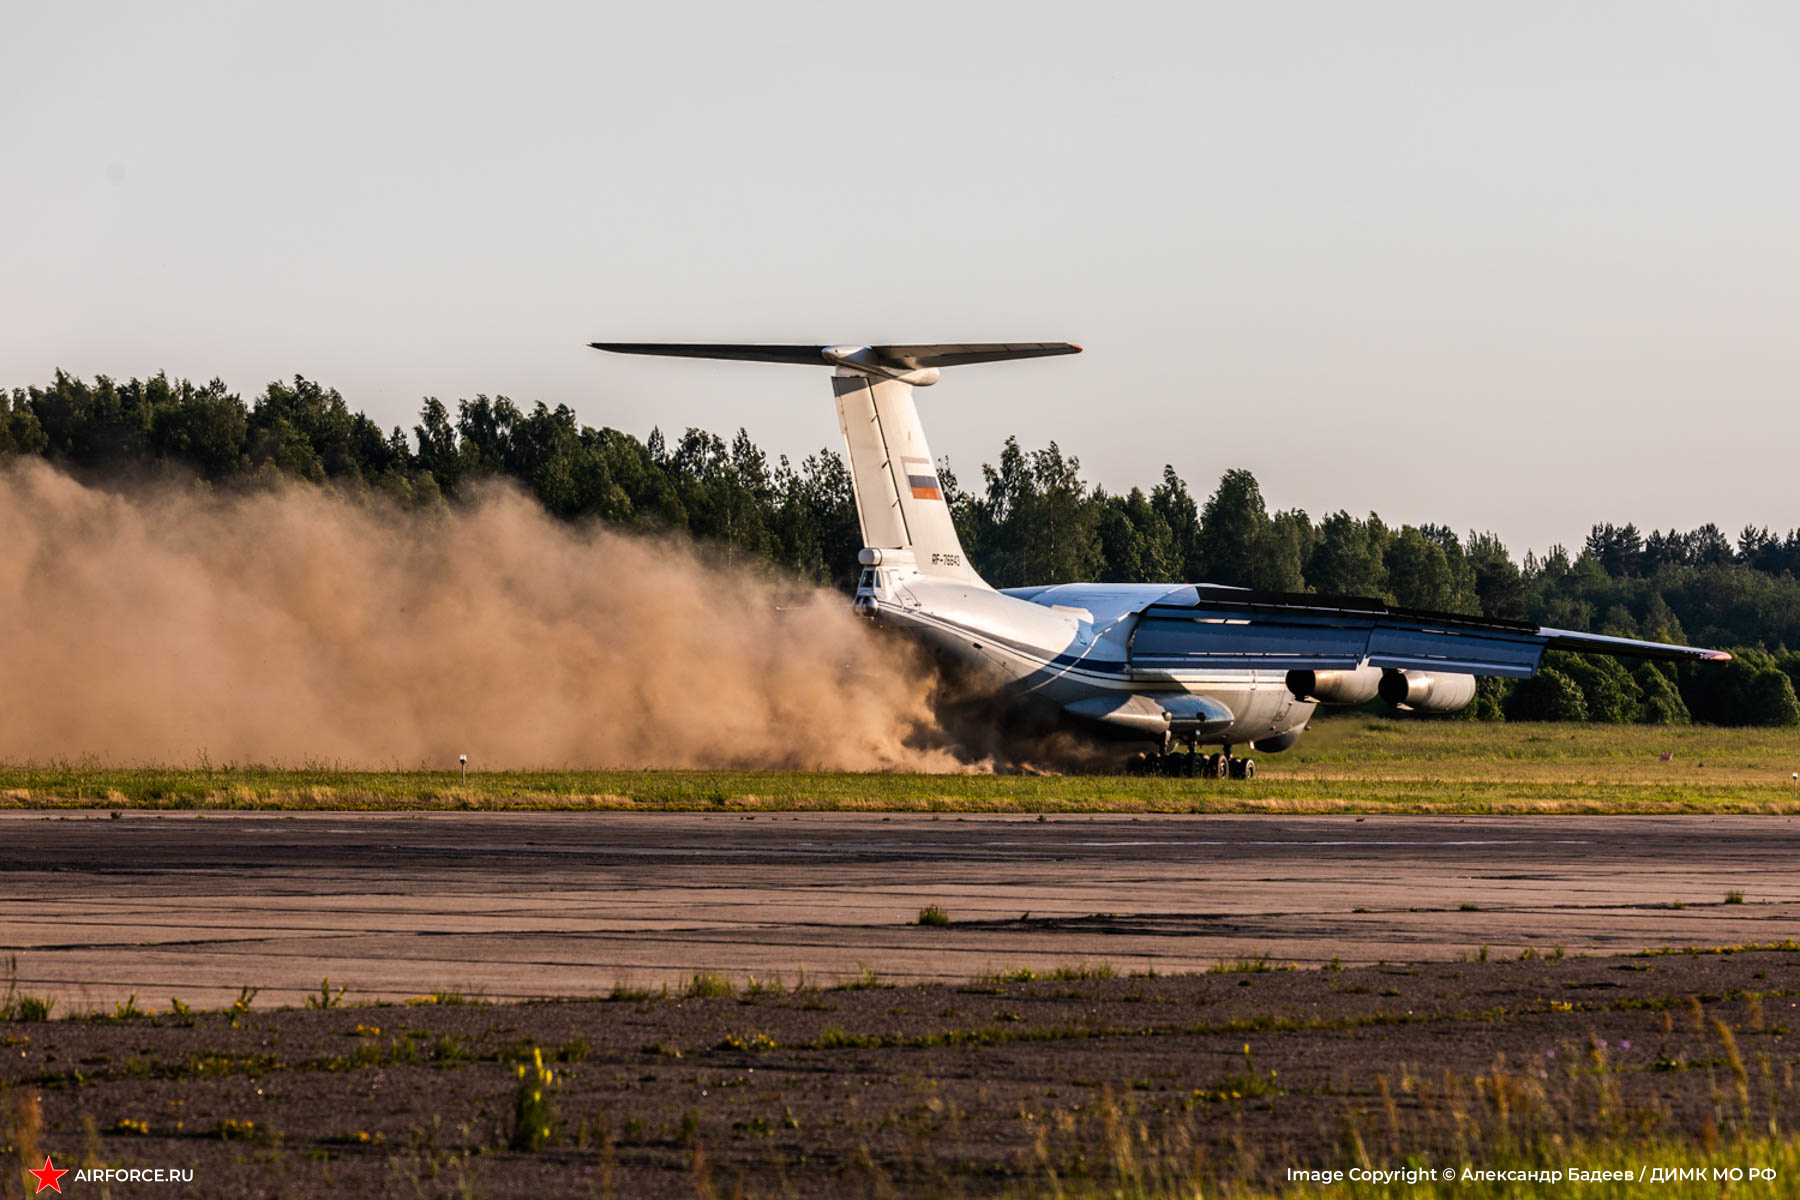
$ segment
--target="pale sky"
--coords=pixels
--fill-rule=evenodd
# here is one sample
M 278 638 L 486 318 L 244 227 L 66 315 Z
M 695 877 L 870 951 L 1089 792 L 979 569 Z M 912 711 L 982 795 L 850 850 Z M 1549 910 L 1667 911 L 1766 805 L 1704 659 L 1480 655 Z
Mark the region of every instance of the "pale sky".
M 1800 526 L 1800 152 L 1800 6 L 1666 3 L 734 4 L 687 4 L 12 4 L 0 62 L 0 387 L 46 382 L 52 373 L 221 377 L 249 399 L 268 379 L 302 373 L 331 385 L 385 426 L 412 424 L 422 395 L 569 403 L 586 423 L 630 430 L 745 427 L 768 451 L 798 456 L 837 440 L 825 369 L 618 359 L 584 348 L 587 340 L 895 341 L 1076 340 L 1080 358 L 962 368 L 919 397 L 932 444 L 971 482 L 1009 434 L 1079 454 L 1090 482 L 1151 485 L 1169 460 L 1203 496 L 1228 466 L 1252 467 L 1270 504 L 1496 530 L 1515 550 L 1580 541 L 1591 522 Z

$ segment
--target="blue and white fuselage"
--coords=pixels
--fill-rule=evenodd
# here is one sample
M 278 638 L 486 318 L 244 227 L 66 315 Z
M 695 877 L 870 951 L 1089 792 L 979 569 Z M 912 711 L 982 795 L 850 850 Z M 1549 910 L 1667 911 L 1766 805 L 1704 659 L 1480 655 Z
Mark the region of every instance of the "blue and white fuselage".
M 999 591 L 931 578 L 890 560 L 888 565 L 865 568 L 856 593 L 859 609 L 876 620 L 913 634 L 1014 698 L 1053 707 L 1113 735 L 1163 742 L 1166 735 L 1234 746 L 1258 742 L 1277 750 L 1281 736 L 1304 728 L 1316 706 L 1288 689 L 1286 668 L 1209 668 L 1133 662 L 1133 640 L 1142 613 L 1156 604 L 1179 603 L 1196 595 L 1194 587 L 1163 584 L 1066 584 Z

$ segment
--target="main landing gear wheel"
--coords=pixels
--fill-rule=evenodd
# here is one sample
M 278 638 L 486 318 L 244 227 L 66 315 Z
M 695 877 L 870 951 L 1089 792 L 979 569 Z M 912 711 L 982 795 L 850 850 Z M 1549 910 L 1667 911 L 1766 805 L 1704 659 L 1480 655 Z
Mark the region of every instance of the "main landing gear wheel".
M 1161 752 L 1148 752 L 1135 755 L 1124 764 L 1125 774 L 1185 778 L 1247 780 L 1255 778 L 1255 765 L 1252 759 L 1234 757 L 1227 753 L 1200 754 L 1195 746 L 1184 750 L 1168 750 Z

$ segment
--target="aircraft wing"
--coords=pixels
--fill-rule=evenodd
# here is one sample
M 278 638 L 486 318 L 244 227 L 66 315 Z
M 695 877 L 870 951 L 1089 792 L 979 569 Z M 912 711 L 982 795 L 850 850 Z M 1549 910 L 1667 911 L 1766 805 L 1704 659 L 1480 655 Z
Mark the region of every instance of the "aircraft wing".
M 1203 585 L 1178 589 L 1143 609 L 1131 638 L 1130 660 L 1136 668 L 1242 668 L 1348 670 L 1366 663 L 1377 667 L 1524 678 L 1535 673 L 1546 649 L 1682 661 L 1729 661 L 1730 655 L 1721 651 L 1553 629 L 1518 621 L 1395 608 L 1372 598 L 1265 592 Z

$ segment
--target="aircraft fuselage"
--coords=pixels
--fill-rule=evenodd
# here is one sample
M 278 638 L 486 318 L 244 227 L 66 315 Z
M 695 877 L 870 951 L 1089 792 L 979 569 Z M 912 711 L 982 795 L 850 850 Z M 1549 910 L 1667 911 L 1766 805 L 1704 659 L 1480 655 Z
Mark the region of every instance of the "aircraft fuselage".
M 1101 713 L 1138 695 L 1166 710 L 1172 697 L 1197 695 L 1222 705 L 1226 715 L 1193 729 L 1201 744 L 1246 745 L 1305 728 L 1316 706 L 1289 691 L 1286 670 L 1145 667 L 1131 662 L 1131 639 L 1144 606 L 1179 589 L 1167 584 L 1071 584 L 1000 591 L 920 575 L 900 567 L 866 569 L 856 595 L 859 611 L 925 642 L 1014 702 L 1043 704 L 1079 717 L 1084 706 Z M 1148 719 L 1136 727 L 1114 710 L 1089 722 L 1094 732 L 1162 743 L 1164 730 Z

